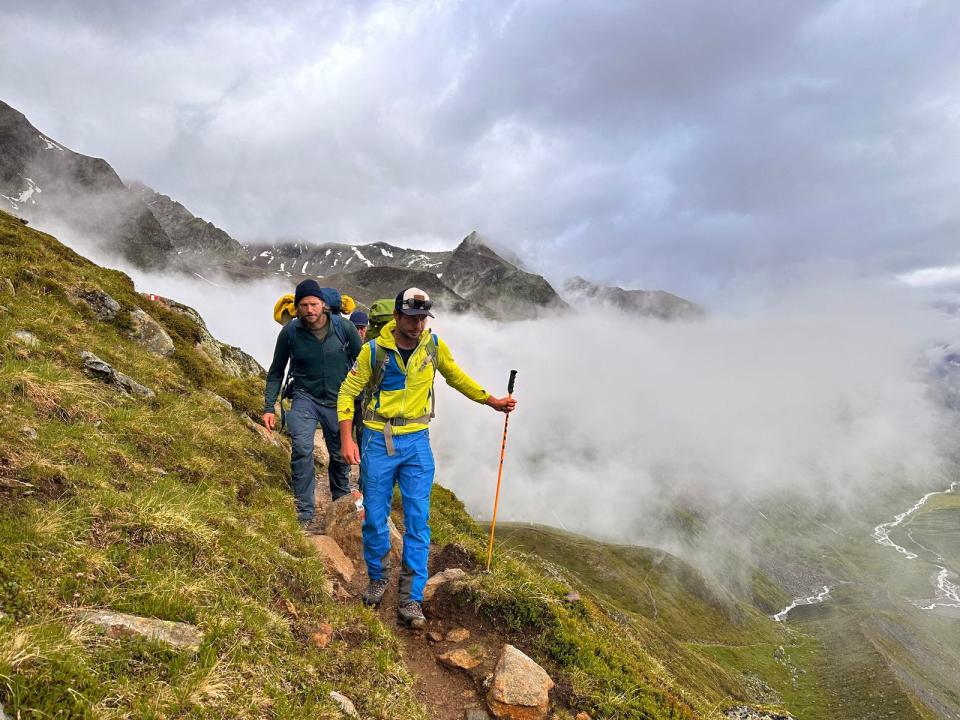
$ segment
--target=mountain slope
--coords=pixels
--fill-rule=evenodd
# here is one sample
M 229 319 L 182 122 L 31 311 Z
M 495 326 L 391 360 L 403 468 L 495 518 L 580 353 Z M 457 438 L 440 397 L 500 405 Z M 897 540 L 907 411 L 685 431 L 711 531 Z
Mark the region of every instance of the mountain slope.
M 522 270 L 500 256 L 483 242 L 477 233 L 473 232 L 464 239 L 453 252 L 443 268 L 443 282 L 456 293 L 472 301 L 485 306 L 504 318 L 519 319 L 534 317 L 541 312 L 567 309 L 566 304 L 543 277 Z
M 140 183 L 130 183 L 130 189 L 151 212 L 169 238 L 181 261 L 190 264 L 200 263 L 204 267 L 220 263 L 242 261 L 246 259 L 246 251 L 241 244 L 224 231 L 213 224 L 194 215 L 180 203 Z
M 31 125 L 24 115 L 0 100 L 0 206 L 39 223 L 63 223 L 94 241 L 103 252 L 120 255 L 141 268 L 161 268 L 169 262 L 174 250 L 173 244 L 156 219 L 136 195 L 125 186 L 111 166 L 104 160 L 75 153 L 44 135 Z

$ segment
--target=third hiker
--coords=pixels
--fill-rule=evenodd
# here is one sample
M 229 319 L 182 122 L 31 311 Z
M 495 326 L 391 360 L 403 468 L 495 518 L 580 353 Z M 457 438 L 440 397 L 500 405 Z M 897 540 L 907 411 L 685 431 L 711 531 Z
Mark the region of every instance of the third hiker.
M 315 280 L 307 279 L 297 285 L 295 295 L 296 317 L 283 327 L 277 339 L 274 356 L 267 375 L 263 421 L 268 430 L 274 430 L 276 423 L 274 408 L 289 359 L 292 388 L 292 406 L 287 418 L 292 448 L 291 465 L 292 483 L 298 518 L 303 527 L 312 527 L 315 511 L 315 496 L 314 436 L 319 423 L 329 455 L 328 474 L 330 491 L 334 500 L 349 493 L 349 468 L 340 455 L 340 436 L 336 410 L 338 390 L 361 347 L 360 337 L 352 323 L 336 314 L 331 314 L 328 303 L 320 298 L 331 293 L 329 288 L 321 288 Z
M 403 550 L 398 608 L 398 619 L 413 627 L 422 627 L 425 622 L 421 605 L 426 580 L 430 539 L 429 510 L 435 464 L 429 442 L 428 424 L 433 416 L 434 376 L 438 370 L 448 384 L 468 398 L 502 412 L 512 412 L 517 401 L 509 397 L 494 398 L 458 367 L 447 345 L 425 326 L 433 303 L 424 291 L 411 287 L 396 295 L 393 318 L 374 339 L 364 344 L 356 362 L 341 386 L 337 405 L 343 459 L 350 464 L 361 464 L 361 486 L 366 514 L 362 529 L 364 553 L 369 579 L 363 601 L 377 606 L 382 599 L 390 578 L 388 521 L 394 485 L 399 484 L 404 516 Z M 354 399 L 366 388 L 362 455 L 350 435 L 354 418 Z

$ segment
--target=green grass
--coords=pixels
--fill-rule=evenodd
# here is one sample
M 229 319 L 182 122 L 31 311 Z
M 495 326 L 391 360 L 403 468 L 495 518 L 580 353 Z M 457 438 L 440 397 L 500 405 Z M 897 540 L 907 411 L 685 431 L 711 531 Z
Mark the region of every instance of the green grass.
M 0 339 L 0 587 L 0 700 L 7 713 L 26 718 L 337 718 L 341 714 L 327 694 L 334 688 L 352 697 L 365 717 L 425 718 L 400 657 L 398 641 L 365 608 L 337 605 L 324 593 L 324 569 L 298 529 L 286 485 L 289 474 L 288 454 L 247 429 L 240 413 L 256 413 L 263 381 L 229 378 L 193 348 L 199 333 L 191 320 L 143 300 L 123 274 L 96 267 L 57 242 L 0 214 L 0 275 L 14 279 L 15 296 L 0 287 Z M 107 637 L 78 622 L 72 610 L 91 606 L 198 625 L 206 635 L 199 652 L 180 651 L 141 639 Z M 83 374 L 79 354 L 87 349 L 158 393 L 153 402 L 134 400 Z M 125 312 L 138 305 L 164 325 L 176 344 L 172 359 L 156 357 L 129 339 Z M 125 308 L 114 322 L 98 322 L 83 304 L 69 300 L 80 289 L 102 289 Z M 335 626 L 334 641 L 318 651 L 309 640 L 311 628 L 322 621 Z M 8 340 L 15 330 L 30 330 L 40 342 L 29 348 Z M 226 396 L 240 412 L 224 409 L 204 389 Z M 37 440 L 27 439 L 23 427 L 35 429 Z

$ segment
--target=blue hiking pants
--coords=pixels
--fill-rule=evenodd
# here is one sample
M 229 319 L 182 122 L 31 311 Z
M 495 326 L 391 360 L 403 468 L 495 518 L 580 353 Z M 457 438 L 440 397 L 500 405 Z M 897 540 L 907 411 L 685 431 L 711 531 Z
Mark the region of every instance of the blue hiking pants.
M 429 515 L 430 501 L 435 465 L 429 442 L 429 430 L 393 436 L 395 451 L 393 456 L 388 456 L 383 433 L 364 429 L 361 459 L 361 489 L 364 497 L 365 517 L 362 529 L 364 552 L 369 578 L 375 580 L 388 577 L 391 569 L 389 562 L 390 541 L 388 521 L 395 482 L 399 485 L 402 501 L 405 527 L 400 582 L 400 602 L 408 599 L 421 601 L 428 576 L 427 566 L 430 541 Z
M 295 391 L 291 408 L 286 417 L 292 447 L 291 464 L 292 486 L 299 520 L 307 521 L 313 518 L 315 513 L 315 484 L 314 437 L 319 423 L 329 455 L 328 474 L 330 492 L 334 500 L 349 493 L 349 466 L 344 462 L 340 453 L 340 436 L 336 408 L 323 406 L 307 392 Z

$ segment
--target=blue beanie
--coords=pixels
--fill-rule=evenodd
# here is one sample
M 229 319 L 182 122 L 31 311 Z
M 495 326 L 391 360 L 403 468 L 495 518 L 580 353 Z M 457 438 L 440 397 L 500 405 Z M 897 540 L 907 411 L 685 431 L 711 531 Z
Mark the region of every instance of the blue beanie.
M 357 310 L 352 313 L 349 318 L 352 323 L 356 326 L 361 327 L 365 327 L 369 325 L 369 319 L 367 313 Z
M 297 284 L 295 292 L 295 305 L 299 305 L 299 302 L 305 297 L 312 296 L 323 300 L 322 290 L 316 280 L 312 279 L 307 279 Z

